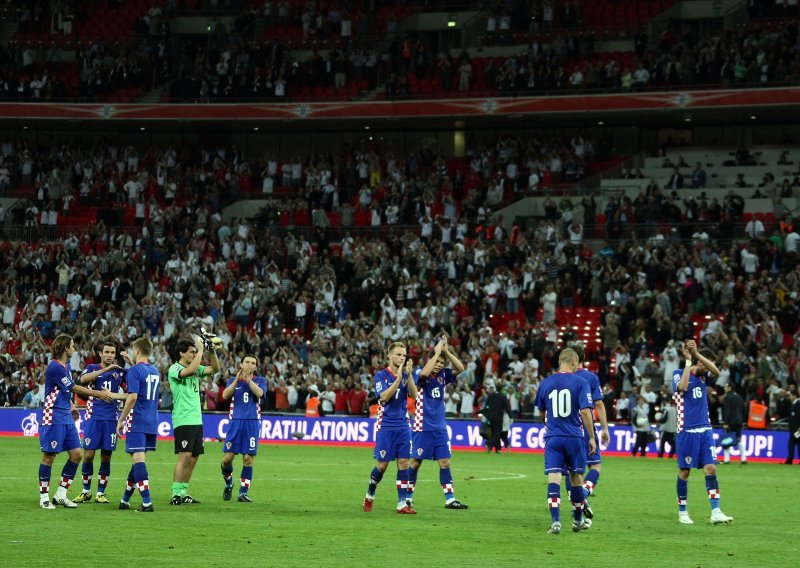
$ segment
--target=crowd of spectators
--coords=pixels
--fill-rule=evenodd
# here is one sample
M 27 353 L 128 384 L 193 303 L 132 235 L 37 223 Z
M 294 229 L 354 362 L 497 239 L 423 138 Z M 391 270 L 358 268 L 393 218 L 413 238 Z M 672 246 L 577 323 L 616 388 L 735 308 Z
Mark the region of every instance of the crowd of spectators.
M 735 30 L 713 31 L 699 37 L 691 26 L 667 29 L 651 44 L 644 33 L 635 34 L 633 51 L 596 54 L 594 35 L 580 29 L 580 2 L 560 2 L 562 33 L 549 33 L 547 1 L 504 4 L 488 11 L 489 28 L 503 29 L 504 22 L 530 22 L 532 34 L 524 51 L 512 45 L 503 57 L 480 57 L 465 50 L 455 53 L 413 29 L 399 34 L 397 19 L 391 11 L 385 22 L 386 34 L 375 37 L 374 9 L 353 20 L 348 10 L 333 4 L 267 2 L 262 9 L 244 8 L 229 26 L 216 16 L 210 20 L 207 38 L 172 34 L 166 16 L 172 8 L 155 6 L 136 23 L 136 39 L 123 42 L 94 39 L 76 44 L 74 60 L 64 53 L 60 44 L 14 43 L 0 47 L 0 97 L 53 102 L 70 98 L 96 99 L 133 89 L 143 92 L 160 87 L 171 102 L 312 99 L 337 95 L 345 98 L 382 87 L 388 99 L 450 95 L 456 93 L 515 95 L 581 90 L 628 91 L 664 87 L 790 85 L 800 84 L 800 50 L 796 19 L 788 19 L 780 26 L 764 28 L 757 23 Z M 306 55 L 280 35 L 259 33 L 262 26 L 279 23 L 302 26 L 304 38 L 338 38 L 324 51 L 304 44 Z M 524 19 L 510 16 L 533 10 L 534 16 Z M 29 17 L 20 29 L 34 27 Z M 76 19 L 86 18 L 79 10 Z
M 233 373 L 244 353 L 256 353 L 271 384 L 265 408 L 302 411 L 308 394 L 330 389 L 337 395 L 334 411 L 345 411 L 353 389 L 370 393 L 356 411 L 363 412 L 372 397 L 370 375 L 384 364 L 384 346 L 393 338 L 405 339 L 416 362 L 425 358 L 439 335 L 445 330 L 468 368 L 448 397 L 448 412 L 467 416 L 480 403 L 486 383 L 507 391 L 515 417 L 535 417 L 532 400 L 540 378 L 556 368 L 557 350 L 578 336 L 571 326 L 562 331 L 556 321 L 560 308 L 595 306 L 601 308 L 600 344 L 586 346 L 608 394 L 612 415 L 624 419 L 627 397 L 671 388 L 664 378 L 675 361 L 675 342 L 693 336 L 692 314 L 727 314 L 701 331 L 701 344 L 713 347 L 727 378 L 749 399 L 764 401 L 780 418 L 786 391 L 800 378 L 796 347 L 783 338 L 796 332 L 800 271 L 797 230 L 784 222 L 741 242 L 712 236 L 684 239 L 624 231 L 619 239 L 594 250 L 582 239 L 568 198 L 550 201 L 551 218 L 507 234 L 492 218 L 491 191 L 515 191 L 507 167 L 563 151 L 577 155 L 576 140 L 552 136 L 523 140 L 510 136 L 484 139 L 469 152 L 463 187 L 453 180 L 444 157 L 420 152 L 398 157 L 367 139 L 335 155 L 319 151 L 305 160 L 291 157 L 280 181 L 297 192 L 288 198 L 275 197 L 253 218 L 222 219 L 220 208 L 238 193 L 247 174 L 251 184 L 277 173 L 280 163 L 272 153 L 249 160 L 240 149 L 220 146 L 193 152 L 177 147 L 140 149 L 104 141 L 83 146 L 37 148 L 10 142 L 0 144 L 12 182 L 30 182 L 35 189 L 31 206 L 76 207 L 74 197 L 148 205 L 136 229 L 111 226 L 100 220 L 75 232 L 0 245 L 0 299 L 3 311 L 0 366 L 3 403 L 22 404 L 48 363 L 47 342 L 61 330 L 76 336 L 75 371 L 94 359 L 93 343 L 110 336 L 124 346 L 143 334 L 155 339 L 154 361 L 163 372 L 175 355 L 170 351 L 179 334 L 205 326 L 225 341 L 223 378 Z M 381 238 L 357 231 L 334 231 L 319 222 L 312 233 L 280 226 L 277 212 L 289 199 L 302 202 L 310 211 L 355 202 L 357 207 L 382 204 L 376 219 Z M 516 314 L 525 325 L 511 322 L 501 335 L 492 330 L 492 315 Z M 217 384 L 209 381 L 204 388 L 205 407 L 221 409 Z M 672 223 L 680 236 L 689 222 L 677 218 Z M 324 187 L 334 186 L 329 201 Z M 581 206 L 591 209 L 591 196 Z
M 372 225 L 422 225 L 423 234 L 451 242 L 454 235 L 467 235 L 467 218 L 481 225 L 501 206 L 524 195 L 536 195 L 558 183 L 580 180 L 595 157 L 595 144 L 608 145 L 608 140 L 595 141 L 590 135 L 558 136 L 544 132 L 524 138 L 508 135 L 481 138 L 453 168 L 443 155 L 425 149 L 400 155 L 381 147 L 381 140 L 366 138 L 340 148 L 336 154 L 323 149 L 302 157 L 296 153 L 281 158 L 273 150 L 248 158 L 240 148 L 202 147 L 197 153 L 185 146 L 137 148 L 103 140 L 83 144 L 42 146 L 0 142 L 0 190 L 22 186 L 31 190 L 31 203 L 20 202 L 9 214 L 15 225 L 28 228 L 26 237 L 35 239 L 41 229 L 49 235 L 57 225 L 64 225 L 77 207 L 102 204 L 106 210 L 134 209 L 136 224 L 143 225 L 146 219 L 157 239 L 165 232 L 164 207 L 198 200 L 216 210 L 243 197 L 276 198 L 262 215 L 270 223 L 278 221 L 277 211 L 292 211 L 287 220 L 294 225 L 328 226 L 327 212 L 339 213 L 343 227 L 352 225 L 354 216 L 366 213 Z M 562 213 L 563 220 L 570 219 L 568 210 Z

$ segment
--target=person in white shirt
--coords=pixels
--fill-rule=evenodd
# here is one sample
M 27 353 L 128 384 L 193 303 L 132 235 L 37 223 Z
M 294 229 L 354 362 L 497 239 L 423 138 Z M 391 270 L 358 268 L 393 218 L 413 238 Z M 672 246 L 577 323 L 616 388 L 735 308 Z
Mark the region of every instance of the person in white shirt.
M 763 236 L 765 229 L 763 223 L 757 218 L 753 217 L 745 226 L 745 233 L 749 238 L 754 239 Z
M 788 254 L 794 254 L 798 252 L 798 242 L 800 242 L 800 236 L 795 228 L 790 233 L 786 235 L 784 242 L 785 252 Z
M 273 178 L 269 175 L 265 175 L 262 180 L 262 193 L 264 194 L 271 195 L 274 190 L 274 182 Z
M 468 385 L 464 384 L 461 388 L 460 397 L 461 395 L 460 412 L 460 418 L 472 418 L 474 410 L 474 401 L 475 397 L 472 389 Z
M 532 192 L 538 190 L 538 186 L 540 179 L 538 168 L 533 170 L 529 176 L 528 183 L 529 188 Z
M 329 382 L 324 392 L 319 395 L 321 411 L 325 415 L 331 415 L 334 413 L 336 398 L 336 394 L 334 391 L 334 386 L 332 382 Z
M 446 417 L 454 417 L 458 416 L 460 406 L 461 396 L 459 392 L 455 389 L 455 385 L 451 384 L 447 386 L 445 408 Z
M 570 243 L 574 245 L 578 245 L 582 242 L 583 234 L 583 226 L 579 223 L 573 222 L 568 228 Z
M 65 308 L 60 302 L 54 300 L 50 306 L 50 315 L 51 321 L 55 324 L 61 322 L 63 312 Z
M 661 365 L 663 369 L 663 384 L 667 385 L 668 389 L 672 390 L 672 378 L 674 371 L 678 369 L 680 366 L 678 359 L 678 353 L 672 341 L 670 341 L 662 353 L 661 361 Z
M 543 323 L 555 322 L 555 317 L 556 309 L 557 295 L 552 284 L 548 284 L 542 297 L 543 317 Z
M 744 247 L 741 252 L 741 264 L 746 274 L 754 274 L 757 272 L 759 264 L 758 256 L 750 251 L 748 247 Z
M 582 71 L 577 67 L 575 67 L 573 72 L 569 79 L 571 87 L 579 88 L 582 86 L 584 77 Z

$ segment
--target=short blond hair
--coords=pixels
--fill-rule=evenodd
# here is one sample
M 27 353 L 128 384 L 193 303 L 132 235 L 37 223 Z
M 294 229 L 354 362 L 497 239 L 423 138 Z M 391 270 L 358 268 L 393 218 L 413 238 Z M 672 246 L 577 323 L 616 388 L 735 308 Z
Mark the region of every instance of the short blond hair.
M 153 346 L 152 342 L 149 338 L 143 337 L 138 339 L 133 342 L 133 347 L 139 351 L 141 355 L 145 357 L 148 357 L 152 354 Z
M 405 343 L 398 341 L 391 343 L 388 348 L 387 351 L 388 354 L 391 354 L 392 351 L 398 348 L 407 349 Z
M 559 356 L 559 364 L 574 364 L 580 361 L 579 357 L 575 350 L 571 348 L 566 348 L 562 350 Z

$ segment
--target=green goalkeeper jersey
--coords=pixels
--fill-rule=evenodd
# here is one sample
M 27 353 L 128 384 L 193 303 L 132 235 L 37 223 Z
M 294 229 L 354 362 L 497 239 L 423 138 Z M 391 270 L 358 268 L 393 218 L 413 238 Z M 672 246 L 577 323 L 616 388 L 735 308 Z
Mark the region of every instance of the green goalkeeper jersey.
M 201 364 L 196 373 L 185 377 L 180 377 L 180 372 L 187 367 L 176 361 L 169 369 L 168 378 L 172 392 L 173 400 L 172 420 L 173 428 L 189 425 L 203 425 L 199 390 L 200 378 L 204 376 L 205 367 Z

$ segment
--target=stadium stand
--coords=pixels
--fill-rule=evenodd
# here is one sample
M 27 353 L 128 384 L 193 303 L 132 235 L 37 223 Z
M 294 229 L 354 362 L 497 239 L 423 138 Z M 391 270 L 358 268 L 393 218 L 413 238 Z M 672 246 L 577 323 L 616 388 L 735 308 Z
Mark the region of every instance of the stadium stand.
M 510 135 L 504 122 L 471 123 L 463 148 L 407 143 L 408 137 L 425 138 L 432 130 L 422 110 L 388 140 L 374 141 L 358 125 L 334 142 L 298 149 L 280 132 L 247 142 L 240 125 L 208 136 L 200 125 L 161 121 L 159 133 L 86 131 L 82 140 L 37 124 L 31 131 L 4 129 L 0 145 L 0 255 L 3 328 L 0 332 L 0 404 L 19 405 L 34 387 L 46 362 L 46 345 L 59 330 L 80 338 L 74 369 L 93 359 L 91 340 L 109 335 L 124 344 L 147 331 L 156 339 L 156 363 L 163 369 L 179 331 L 204 326 L 218 333 L 227 346 L 224 364 L 230 371 L 242 352 L 257 352 L 266 376 L 286 379 L 296 396 L 292 409 L 301 412 L 310 387 L 333 381 L 339 394 L 369 378 L 389 337 L 408 337 L 412 352 L 420 353 L 446 329 L 469 367 L 460 380 L 480 404 L 484 383 L 492 380 L 512 396 L 515 415 L 531 419 L 538 379 L 553 369 L 560 347 L 581 340 L 613 403 L 649 384 L 661 395 L 676 342 L 693 337 L 718 351 L 725 377 L 750 401 L 764 402 L 774 420 L 784 417 L 787 392 L 799 379 L 797 300 L 800 284 L 797 239 L 800 156 L 790 128 L 773 122 L 755 137 L 748 116 L 736 123 L 747 145 L 678 146 L 643 135 L 630 151 L 599 153 L 601 142 L 581 118 L 565 119 L 566 128 L 536 128 L 534 118 L 520 116 Z M 12 2 L 14 29 L 2 44 L 2 102 L 19 99 L 40 101 L 159 102 L 313 100 L 338 101 L 374 98 L 447 97 L 654 91 L 704 86 L 745 88 L 797 84 L 796 21 L 750 22 L 728 33 L 640 35 L 674 4 L 600 1 L 578 14 L 575 2 L 554 2 L 551 23 L 525 26 L 515 17 L 507 30 L 487 30 L 484 48 L 432 44 L 422 28 L 423 5 L 381 3 L 368 14 L 365 2 L 352 3 L 352 40 L 331 12 L 312 14 L 312 2 L 290 2 L 290 15 L 281 15 L 281 3 L 213 14 L 201 1 L 164 8 L 137 0 L 106 4 L 77 3 L 71 28 L 47 29 L 58 18 L 44 6 Z M 193 17 L 213 27 L 199 35 L 178 29 Z M 475 10 L 474 22 L 488 26 L 497 6 Z M 601 26 L 626 31 L 592 39 L 588 31 Z M 317 120 L 310 134 L 340 128 Z M 755 2 L 753 18 L 775 13 Z M 273 388 L 264 407 L 276 408 Z M 204 384 L 204 397 L 218 389 Z M 284 95 L 273 89 L 283 79 Z

